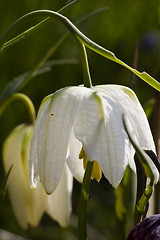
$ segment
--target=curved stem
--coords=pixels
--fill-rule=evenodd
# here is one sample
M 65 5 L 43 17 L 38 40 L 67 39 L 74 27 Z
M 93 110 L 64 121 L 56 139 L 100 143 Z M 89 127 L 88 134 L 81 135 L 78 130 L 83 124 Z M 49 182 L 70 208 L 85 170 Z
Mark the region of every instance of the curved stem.
M 132 137 L 128 129 L 128 128 L 125 115 L 123 117 L 123 121 L 124 127 L 127 133 L 129 139 L 135 149 L 136 153 L 137 156 L 142 165 L 146 178 L 149 178 L 150 180 L 149 184 L 148 182 L 145 189 L 144 190 L 143 194 L 139 200 L 136 206 L 135 213 L 135 220 L 136 220 L 141 216 L 145 216 L 146 212 L 146 207 L 147 203 L 151 196 L 154 189 L 154 185 L 157 184 L 157 183 L 159 179 L 159 174 L 158 170 L 153 162 L 147 153 L 139 147 L 135 141 Z
M 71 21 L 62 15 L 56 12 L 48 10 L 38 10 L 29 13 L 25 15 L 20 18 L 8 28 L 8 29 L 1 38 L 0 41 L 0 50 L 3 49 L 3 46 L 10 36 L 14 34 L 15 29 L 16 27 L 16 29 L 20 27 L 24 21 L 31 20 L 31 18 L 40 17 L 54 17 L 62 22 L 68 29 L 79 41 L 92 50 L 105 57 L 123 66 L 128 69 L 134 73 L 143 80 L 153 87 L 159 91 L 160 91 L 160 83 L 157 81 L 155 79 L 145 72 L 140 72 L 126 64 L 115 56 L 115 54 L 92 41 L 88 38 L 81 32 L 79 30 Z
M 80 44 L 81 54 L 82 58 L 81 56 L 82 61 L 83 73 L 84 82 L 84 86 L 89 88 L 92 87 L 92 83 L 90 74 L 88 61 L 85 45 L 81 43 Z
M 29 97 L 28 97 L 24 94 L 20 93 L 16 93 L 14 94 L 5 101 L 3 103 L 0 107 L 0 115 L 1 115 L 9 103 L 10 103 L 15 100 L 19 100 L 23 102 L 26 106 L 28 110 L 29 116 L 29 120 L 32 124 L 35 120 L 35 111 L 34 106 L 32 102 Z
M 90 162 L 88 161 L 84 176 L 84 177 L 81 190 L 80 199 L 78 210 L 78 232 L 79 240 L 86 240 L 87 238 L 87 205 L 88 201 L 89 193 L 90 182 L 93 165 L 94 162 Z
M 8 48 L 14 45 L 15 44 L 16 44 L 20 41 L 21 41 L 32 34 L 36 31 L 42 26 L 46 23 L 48 23 L 50 19 L 52 18 L 48 17 L 46 18 L 37 24 L 31 27 L 25 31 L 21 33 L 15 37 L 14 37 L 8 41 L 4 43 L 3 47 L 1 48 L 0 53 L 1 53 Z M 103 7 L 99 9 L 90 13 L 91 14 L 88 14 L 82 17 L 74 23 L 78 24 L 97 14 L 103 12 L 101 11 L 105 11 L 109 9 L 107 7 Z M 56 12 L 61 13 L 62 13 L 64 9 L 64 8 L 63 8 Z M 69 33 L 68 31 L 67 34 L 65 34 L 66 37 Z M 69 7 L 65 6 L 65 8 L 65 9 Z M 72 4 L 68 4 L 66 5 L 70 5 Z
M 23 87 L 35 76 L 36 76 L 37 72 L 45 63 L 49 58 L 58 48 L 70 33 L 69 31 L 66 31 L 58 41 L 50 48 L 40 60 L 33 68 L 32 70 L 27 73 L 27 75 L 21 75 L 9 83 L 4 89 L 0 95 L 0 104 L 13 94 L 13 93 L 18 91 Z M 2 53 L 4 49 L 11 47 L 12 45 L 25 38 L 29 35 L 33 33 L 34 31 L 38 30 L 40 26 L 46 22 L 48 18 L 45 19 L 38 24 L 30 28 L 24 32 L 20 34 L 14 38 L 10 40 L 3 45 L 3 49 L 1 50 L 1 54 Z M 77 21 L 75 22 L 78 24 L 99 13 L 108 9 L 109 8 L 103 7 L 81 18 Z

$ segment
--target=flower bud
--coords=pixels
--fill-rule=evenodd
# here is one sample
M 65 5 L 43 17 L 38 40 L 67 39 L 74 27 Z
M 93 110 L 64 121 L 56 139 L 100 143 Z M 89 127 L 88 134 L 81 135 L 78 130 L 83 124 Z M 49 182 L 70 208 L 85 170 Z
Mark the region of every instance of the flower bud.
M 144 220 L 137 225 L 130 233 L 127 239 L 128 240 L 159 240 L 160 238 L 160 214 L 156 214 L 144 219 Z

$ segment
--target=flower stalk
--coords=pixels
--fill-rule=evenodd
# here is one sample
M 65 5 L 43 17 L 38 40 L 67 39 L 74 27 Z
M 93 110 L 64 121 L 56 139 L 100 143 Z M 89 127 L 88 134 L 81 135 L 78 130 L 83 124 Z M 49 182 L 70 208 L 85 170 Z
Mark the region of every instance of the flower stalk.
M 130 199 L 132 197 L 130 197 L 132 193 L 132 173 L 130 167 L 127 167 L 123 178 L 121 182 L 117 188 L 116 187 L 114 191 L 115 195 L 115 209 L 116 225 L 116 229 L 117 235 L 119 240 L 123 240 L 126 239 L 126 234 L 127 226 L 128 222 L 130 222 L 132 218 L 131 207 L 133 204 L 133 199 Z M 130 200 L 128 201 L 129 198 Z
M 135 154 L 134 160 L 135 160 L 136 167 L 137 171 L 137 186 L 136 201 L 136 205 L 137 205 L 139 201 L 145 190 L 146 186 L 146 179 L 147 181 L 144 170 L 140 161 L 137 155 Z M 140 211 L 135 210 L 134 217 L 134 225 L 138 224 L 141 220 L 142 215 Z M 145 212 L 147 212 L 148 208 L 148 201 L 145 209 Z
M 91 176 L 93 165 L 94 162 L 90 162 L 88 161 L 84 176 L 84 177 L 81 190 L 80 199 L 78 210 L 78 234 L 79 240 L 86 240 L 87 238 L 87 209 L 89 193 L 90 184 Z
M 29 97 L 28 97 L 24 94 L 20 93 L 16 93 L 11 96 L 5 101 L 0 105 L 0 116 L 8 105 L 10 103 L 15 100 L 19 100 L 23 102 L 26 106 L 28 110 L 29 120 L 30 123 L 34 123 L 35 119 L 35 111 L 34 106 L 32 102 Z
M 149 178 L 150 180 L 151 181 L 147 184 L 143 194 L 139 200 L 136 206 L 135 211 L 135 215 L 137 220 L 141 218 L 141 217 L 145 217 L 146 212 L 146 208 L 148 201 L 150 198 L 152 194 L 154 187 L 157 183 L 159 178 L 159 174 L 158 170 L 152 160 L 147 153 L 140 148 L 131 136 L 130 132 L 129 134 L 127 123 L 126 120 L 127 120 L 125 116 L 123 116 L 123 121 L 125 129 L 128 135 L 129 139 L 134 147 L 136 151 L 136 154 L 138 158 L 142 165 L 146 178 Z
M 88 61 L 86 49 L 84 44 L 80 43 L 79 42 L 81 53 L 82 64 L 83 72 L 84 86 L 87 87 L 91 88 L 92 87 L 92 83 L 90 74 Z

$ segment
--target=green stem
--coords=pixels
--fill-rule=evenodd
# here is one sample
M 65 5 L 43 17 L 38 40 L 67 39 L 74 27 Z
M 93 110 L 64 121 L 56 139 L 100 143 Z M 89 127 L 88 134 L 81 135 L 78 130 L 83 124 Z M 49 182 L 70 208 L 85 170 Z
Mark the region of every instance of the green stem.
M 137 220 L 140 216 L 145 216 L 146 212 L 146 207 L 147 203 L 151 196 L 154 188 L 154 185 L 157 184 L 159 177 L 159 173 L 155 165 L 149 156 L 140 148 L 132 137 L 128 129 L 127 123 L 124 115 L 123 117 L 123 121 L 125 129 L 127 133 L 128 137 L 132 144 L 135 149 L 137 157 L 141 163 L 144 170 L 145 176 L 150 179 L 150 181 L 147 185 L 145 189 L 143 194 L 139 200 L 137 206 L 136 204 L 135 214 Z
M 18 91 L 28 83 L 33 77 L 37 75 L 39 69 L 45 65 L 45 63 L 47 60 L 58 48 L 69 34 L 69 31 L 67 31 L 57 42 L 55 45 L 50 48 L 35 66 L 33 69 L 26 74 L 25 75 L 21 75 L 8 84 L 5 88 L 0 95 L 0 104 L 13 94 L 13 93 Z M 26 31 L 14 38 L 4 44 L 5 49 L 15 44 L 19 41 L 19 38 L 21 40 L 26 37 L 30 34 L 32 33 L 40 27 L 47 19 L 43 20 L 45 21 L 42 21 L 38 24 L 32 27 Z M 94 16 L 94 15 L 99 13 L 108 9 L 109 8 L 104 7 L 102 8 L 97 10 L 81 18 L 77 21 L 75 22 L 78 24 L 82 22 L 87 20 L 89 18 Z
M 153 87 L 159 91 L 160 91 L 160 83 L 157 81 L 155 79 L 145 72 L 140 72 L 126 64 L 115 56 L 115 54 L 92 41 L 88 38 L 81 32 L 79 30 L 71 21 L 59 13 L 48 10 L 37 10 L 39 11 L 34 11 L 27 14 L 18 19 L 16 22 L 11 25 L 1 38 L 0 41 L 0 49 L 3 49 L 4 43 L 8 40 L 10 36 L 14 34 L 16 28 L 16 30 L 25 22 L 23 21 L 31 20 L 31 18 L 40 17 L 54 17 L 59 20 L 63 22 L 64 24 L 73 35 L 83 44 L 92 50 L 105 57 L 123 66 L 128 69 L 134 73 L 143 80 Z
M 92 83 L 90 74 L 88 60 L 86 50 L 85 45 L 80 43 L 81 54 L 82 58 L 81 56 L 82 62 L 83 74 L 84 82 L 84 86 L 89 88 L 92 87 Z
M 84 177 L 81 190 L 80 199 L 78 210 L 78 232 L 79 240 L 86 240 L 87 238 L 87 208 L 89 193 L 90 182 L 93 165 L 93 162 L 90 162 L 88 161 L 84 176 Z
M 133 181 L 132 175 L 132 171 L 128 165 L 122 180 L 118 187 L 114 190 L 115 194 L 115 209 L 116 229 L 116 233 L 118 237 L 118 240 L 125 240 L 126 238 L 126 231 L 128 227 L 128 223 L 132 222 L 133 216 L 132 210 L 133 208 L 134 200 L 133 202 L 132 191 L 132 179 Z
M 136 199 L 136 203 L 134 217 L 134 225 L 136 225 L 140 222 L 142 217 L 142 213 L 138 211 L 136 207 L 145 190 L 146 186 L 146 177 L 144 171 L 144 170 L 140 161 L 137 155 L 135 154 L 134 158 L 136 166 L 137 174 L 137 188 Z
M 119 237 L 117 238 L 120 240 L 124 240 L 125 238 L 125 232 L 126 216 L 126 210 L 124 205 L 124 201 L 123 196 L 124 198 L 124 192 L 123 192 L 124 190 L 122 184 L 121 184 L 114 190 L 115 194 L 115 205 L 116 221 L 116 230 Z
M 23 102 L 26 106 L 28 110 L 29 116 L 29 120 L 32 124 L 35 120 L 35 111 L 34 106 L 32 102 L 29 97 L 28 97 L 24 94 L 20 93 L 16 93 L 14 94 L 5 101 L 3 103 L 0 107 L 0 114 L 1 116 L 3 112 L 8 105 L 10 103 L 15 100 L 19 100 Z

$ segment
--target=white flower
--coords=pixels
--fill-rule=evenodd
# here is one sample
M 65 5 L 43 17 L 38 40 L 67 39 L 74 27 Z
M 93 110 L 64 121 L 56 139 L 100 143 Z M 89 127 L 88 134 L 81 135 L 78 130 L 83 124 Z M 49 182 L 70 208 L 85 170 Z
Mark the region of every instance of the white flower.
M 29 182 L 29 152 L 31 139 L 33 132 L 33 126 L 24 124 L 15 128 L 10 134 L 4 143 L 3 148 L 3 161 L 6 173 L 7 173 L 13 163 L 13 166 L 9 176 L 8 185 L 8 189 L 11 202 L 14 213 L 21 227 L 25 229 L 27 228 L 29 224 L 35 227 L 39 224 L 41 218 L 45 210 L 54 220 L 55 220 L 63 227 L 67 226 L 69 222 L 70 218 L 71 208 L 71 197 L 73 178 L 71 173 L 66 164 L 65 164 L 61 178 L 60 182 L 53 195 L 48 196 L 45 192 L 41 184 L 39 182 L 36 189 L 31 189 Z
M 4 143 L 3 148 L 3 160 L 4 166 L 6 173 L 7 173 L 13 163 L 13 166 L 9 176 L 8 183 L 8 187 L 9 195 L 14 213 L 21 227 L 25 229 L 27 228 L 29 224 L 33 226 L 37 226 L 46 208 L 47 198 L 48 197 L 44 191 L 44 189 L 39 182 L 35 190 L 31 189 L 29 183 L 29 170 L 28 166 L 29 160 L 29 155 L 30 143 L 33 131 L 33 126 L 25 125 L 24 124 L 15 128 L 10 134 Z
M 117 187 L 121 180 L 128 165 L 135 171 L 134 155 L 135 151 L 131 144 L 125 131 L 122 120 L 122 114 L 126 115 L 128 119 L 131 133 L 139 146 L 145 148 L 155 151 L 154 143 L 148 122 L 144 112 L 136 96 L 133 91 L 126 87 L 115 85 L 106 85 L 87 88 L 82 86 L 76 87 L 68 87 L 58 91 L 44 99 L 41 105 L 35 127 L 31 145 L 30 160 L 30 165 L 31 185 L 35 188 L 38 177 L 48 194 L 52 193 L 56 188 L 60 180 L 66 162 L 74 177 L 81 181 L 83 174 L 82 162 L 79 158 L 79 152 L 81 157 L 90 161 L 96 161 L 96 165 L 94 171 L 101 169 L 105 176 L 114 187 Z

